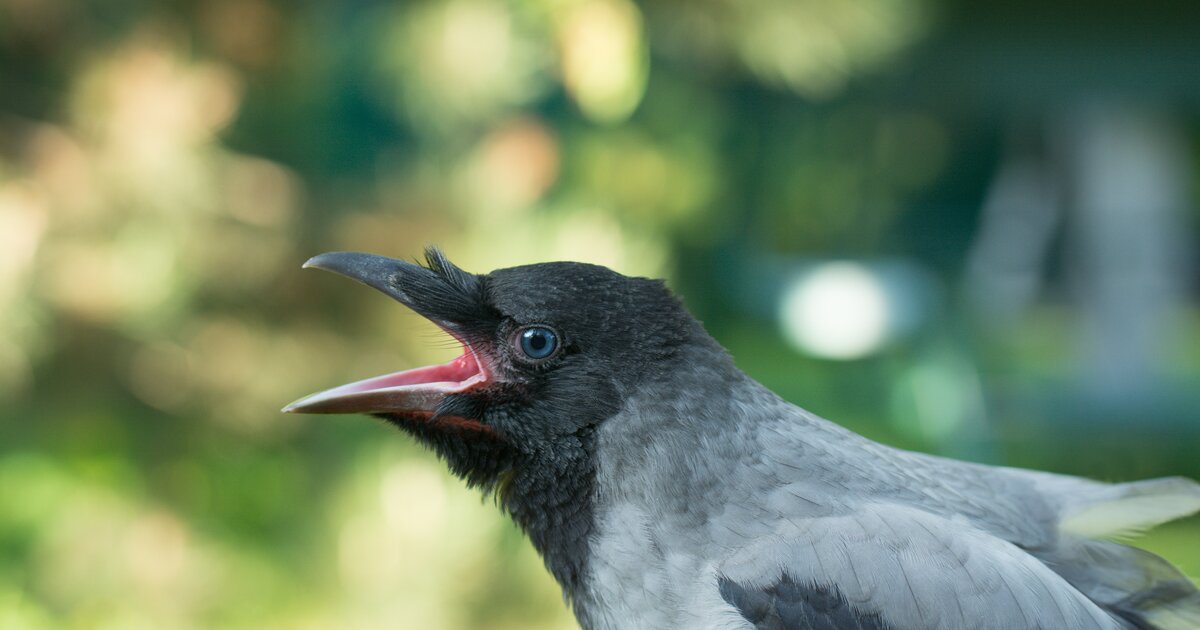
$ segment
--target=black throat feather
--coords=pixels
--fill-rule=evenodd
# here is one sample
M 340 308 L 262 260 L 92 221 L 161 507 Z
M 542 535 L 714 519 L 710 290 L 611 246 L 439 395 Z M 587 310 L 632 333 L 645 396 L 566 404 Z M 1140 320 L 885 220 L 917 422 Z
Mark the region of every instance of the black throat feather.
M 378 414 L 381 418 L 402 429 L 441 457 L 453 473 L 472 487 L 495 496 L 501 506 L 526 533 L 578 613 L 587 604 L 579 598 L 584 592 L 589 553 L 589 539 L 594 527 L 593 499 L 596 476 L 593 426 L 582 427 L 572 435 L 558 437 L 554 448 L 531 453 L 518 450 L 511 442 L 488 428 L 458 417 L 444 416 L 430 418 L 393 414 Z

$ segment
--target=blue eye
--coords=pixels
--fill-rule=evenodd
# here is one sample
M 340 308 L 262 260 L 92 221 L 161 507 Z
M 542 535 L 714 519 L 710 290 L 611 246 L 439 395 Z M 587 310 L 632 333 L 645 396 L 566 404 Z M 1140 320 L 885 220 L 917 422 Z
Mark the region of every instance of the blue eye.
M 557 350 L 559 343 L 556 333 L 549 328 L 538 326 L 533 326 L 523 330 L 519 335 L 518 345 L 521 351 L 527 358 L 535 360 L 544 359 L 550 356 Z

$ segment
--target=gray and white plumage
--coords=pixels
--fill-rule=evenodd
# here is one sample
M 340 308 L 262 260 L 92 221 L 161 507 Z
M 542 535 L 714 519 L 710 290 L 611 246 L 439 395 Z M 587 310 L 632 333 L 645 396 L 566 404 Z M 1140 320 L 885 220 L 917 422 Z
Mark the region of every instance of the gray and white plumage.
M 891 628 L 1077 628 L 1196 627 L 1200 600 L 1187 580 L 1151 554 L 1074 534 L 1072 528 L 1109 535 L 1191 513 L 1200 507 L 1200 490 L 1188 480 L 1168 479 L 1117 486 L 1029 471 L 981 466 L 892 449 L 867 440 L 785 402 L 744 376 L 728 384 L 729 405 L 712 405 L 708 396 L 632 405 L 600 430 L 599 452 L 602 472 L 607 461 L 623 472 L 607 478 L 601 493 L 601 550 L 594 555 L 597 571 L 608 576 L 595 587 L 611 615 L 601 623 L 609 627 L 748 627 L 724 607 L 731 602 L 711 587 L 724 578 L 749 591 L 764 591 L 783 581 L 834 589 L 862 617 L 875 617 Z M 1138 598 L 1157 589 L 1179 596 L 1143 608 Z M 654 433 L 653 439 L 614 423 L 623 421 Z M 679 493 L 678 479 L 705 491 Z M 1172 627 L 1168 622 L 1174 613 L 1193 621 Z M 1121 518 L 1104 519 L 1105 506 L 1111 506 Z M 654 605 L 663 597 L 678 604 L 667 608 Z M 787 622 L 776 627 L 822 627 Z M 637 574 L 649 587 L 638 592 Z M 795 620 L 811 612 L 798 606 Z
M 966 463 L 895 449 L 875 443 L 786 402 L 741 372 L 660 282 L 621 276 L 601 267 L 568 263 L 526 266 L 477 275 L 462 271 L 431 250 L 426 267 L 360 254 L 328 254 L 309 262 L 374 286 L 431 319 L 465 344 L 470 368 L 460 381 L 427 383 L 407 372 L 317 394 L 288 408 L 295 411 L 371 413 L 386 418 L 436 450 L 460 477 L 496 495 L 544 556 L 584 628 L 954 628 L 1200 628 L 1200 592 L 1162 558 L 1107 540 L 1200 510 L 1200 486 L 1182 477 L 1112 485 L 1067 476 Z M 522 356 L 518 336 L 531 327 L 552 331 L 557 346 L 548 358 Z

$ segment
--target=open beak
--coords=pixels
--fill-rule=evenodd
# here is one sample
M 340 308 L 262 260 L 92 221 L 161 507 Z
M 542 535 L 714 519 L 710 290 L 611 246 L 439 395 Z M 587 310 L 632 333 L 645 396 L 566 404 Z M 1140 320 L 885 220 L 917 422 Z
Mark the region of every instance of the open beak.
M 426 317 L 463 343 L 463 354 L 448 363 L 417 368 L 358 381 L 308 396 L 286 406 L 282 411 L 290 413 L 395 413 L 421 415 L 433 415 L 444 396 L 470 390 L 481 386 L 489 380 L 486 364 L 454 329 L 452 319 L 454 312 L 472 308 L 470 295 L 461 294 L 461 288 L 449 284 L 433 270 L 412 263 L 369 254 L 341 252 L 318 255 L 303 265 L 338 273 L 378 289 Z

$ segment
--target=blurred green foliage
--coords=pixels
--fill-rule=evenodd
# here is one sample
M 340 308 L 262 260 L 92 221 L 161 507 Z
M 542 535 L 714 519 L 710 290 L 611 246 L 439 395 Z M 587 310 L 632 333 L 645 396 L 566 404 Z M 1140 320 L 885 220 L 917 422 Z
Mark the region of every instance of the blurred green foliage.
M 782 343 L 771 322 L 740 309 L 723 289 L 756 255 L 903 256 L 921 260 L 940 278 L 953 278 L 967 247 L 986 174 L 996 161 L 996 128 L 971 117 L 884 93 L 887 72 L 939 25 L 937 7 L 921 0 L 632 2 L 625 0 L 354 2 L 0 0 L 0 628 L 278 627 L 568 628 L 574 623 L 536 555 L 494 507 L 449 477 L 434 458 L 381 424 L 357 418 L 296 418 L 276 412 L 288 400 L 338 383 L 449 357 L 433 327 L 369 290 L 297 269 L 312 253 L 349 248 L 408 258 L 434 242 L 471 271 L 551 259 L 587 260 L 633 274 L 667 276 L 747 370 L 783 395 L 875 437 L 911 447 L 1112 478 L 1199 473 L 1193 430 L 1184 443 L 1147 434 L 1136 445 L 1112 425 L 1078 449 L 1061 449 L 1062 440 L 1085 439 L 1079 427 L 1046 429 L 1053 405 L 1028 418 L 1012 412 L 956 443 L 930 421 L 929 408 L 985 387 L 1018 392 L 1055 382 L 1069 367 L 1070 315 L 1052 302 L 1000 341 L 974 341 L 948 307 L 919 339 L 862 362 L 838 364 L 803 358 Z M 1171 371 L 1188 378 L 1200 376 L 1200 322 L 1193 305 L 1175 340 Z M 1199 574 L 1195 519 L 1146 542 Z

